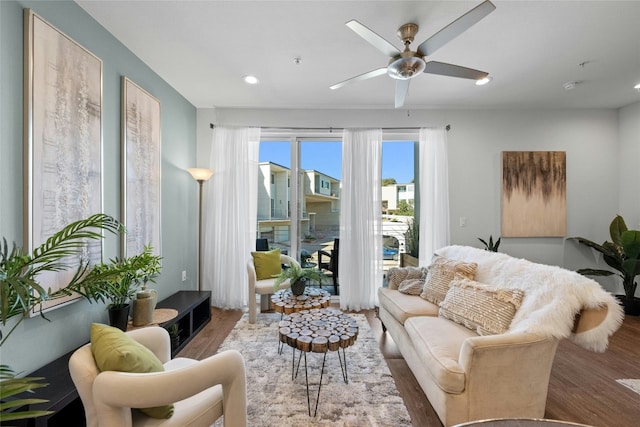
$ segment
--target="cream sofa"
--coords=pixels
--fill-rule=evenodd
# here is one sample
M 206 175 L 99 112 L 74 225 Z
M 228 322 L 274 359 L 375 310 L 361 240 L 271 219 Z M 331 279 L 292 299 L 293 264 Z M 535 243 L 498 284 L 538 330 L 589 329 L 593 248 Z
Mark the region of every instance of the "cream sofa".
M 390 334 L 445 427 L 473 420 L 493 418 L 543 418 L 551 369 L 559 339 L 568 338 L 592 351 L 605 351 L 610 335 L 619 328 L 624 315 L 615 298 L 603 290 L 597 282 L 562 268 L 537 264 L 505 255 L 463 246 L 450 246 L 438 250 L 437 254 L 453 260 L 477 263 L 475 281 L 501 288 L 524 290 L 524 297 L 507 331 L 500 334 L 480 336 L 473 330 L 439 316 L 439 307 L 418 296 L 410 295 L 398 291 L 398 284 L 391 280 L 388 288 L 379 288 L 379 317 L 383 324 L 383 330 Z

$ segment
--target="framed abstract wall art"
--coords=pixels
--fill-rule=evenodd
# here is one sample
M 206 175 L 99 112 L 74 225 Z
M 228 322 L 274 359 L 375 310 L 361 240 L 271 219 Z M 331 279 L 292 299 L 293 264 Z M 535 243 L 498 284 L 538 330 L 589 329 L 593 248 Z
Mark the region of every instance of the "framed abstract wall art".
M 127 231 L 123 241 L 122 256 L 131 256 L 142 252 L 145 245 L 151 244 L 155 255 L 160 255 L 161 249 L 160 205 L 161 185 L 161 113 L 159 100 L 126 77 L 122 77 L 122 172 L 122 196 L 122 218 Z
M 532 151 L 520 152 L 504 151 L 502 155 L 502 228 L 501 233 L 503 237 L 560 237 L 566 235 L 566 153 L 562 151 Z
M 54 233 L 70 223 L 103 211 L 102 206 L 102 61 L 86 49 L 30 10 L 24 9 L 24 172 L 26 193 L 24 200 L 25 219 L 24 223 L 25 245 L 30 253 Z M 54 291 L 66 285 L 75 272 L 73 267 L 67 271 L 43 273 L 37 277 L 41 285 Z M 88 242 L 82 253 L 66 263 L 71 267 L 79 264 L 80 260 L 96 263 L 102 260 L 102 241 L 93 240 Z M 62 305 L 78 297 L 66 297 L 45 302 L 41 309 L 48 310 Z

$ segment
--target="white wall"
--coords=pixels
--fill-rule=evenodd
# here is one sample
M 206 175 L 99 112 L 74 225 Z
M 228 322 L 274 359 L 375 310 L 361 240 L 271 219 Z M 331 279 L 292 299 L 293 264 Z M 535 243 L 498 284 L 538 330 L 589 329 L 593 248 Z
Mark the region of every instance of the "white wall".
M 418 126 L 430 127 L 452 125 L 448 134 L 452 243 L 481 247 L 478 237 L 499 236 L 500 230 L 501 150 L 555 150 L 567 152 L 567 236 L 581 236 L 603 242 L 607 236 L 608 224 L 619 209 L 618 154 L 620 150 L 617 110 L 411 110 L 409 114 L 404 110 L 276 110 L 224 109 L 218 108 L 215 112 L 216 124 L 227 125 L 314 127 L 387 127 Z M 500 250 L 515 256 L 574 269 L 582 266 L 585 255 L 573 242 L 567 242 L 562 238 L 504 238 Z M 459 227 L 459 217 L 466 217 L 466 227 Z M 199 129 L 208 126 L 208 122 L 198 124 Z M 198 116 L 214 117 L 203 112 Z
M 620 161 L 619 165 L 620 177 L 620 214 L 624 217 L 628 227 L 635 229 L 640 229 L 640 101 L 620 110 L 619 115 L 620 141 Z

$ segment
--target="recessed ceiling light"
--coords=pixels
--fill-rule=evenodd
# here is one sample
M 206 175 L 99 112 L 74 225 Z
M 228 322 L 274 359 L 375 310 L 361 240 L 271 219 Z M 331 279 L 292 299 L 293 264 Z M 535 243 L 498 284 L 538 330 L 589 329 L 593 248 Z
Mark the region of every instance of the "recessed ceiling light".
M 639 91 L 640 91 L 640 83 L 638 83 L 634 86 L 634 90 L 635 89 Z
M 488 84 L 489 83 L 492 81 L 492 77 L 490 76 L 488 76 L 486 77 L 478 80 L 477 79 L 475 84 L 479 86 Z
M 250 75 L 247 75 L 243 76 L 243 81 L 244 79 L 245 83 L 254 85 L 258 83 L 259 81 L 257 77 Z

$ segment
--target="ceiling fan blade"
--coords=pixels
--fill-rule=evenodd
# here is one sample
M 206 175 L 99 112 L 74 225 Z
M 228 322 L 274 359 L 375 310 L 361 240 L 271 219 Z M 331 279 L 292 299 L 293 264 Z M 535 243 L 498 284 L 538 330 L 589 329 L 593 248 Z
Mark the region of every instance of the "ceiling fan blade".
M 477 80 L 487 77 L 489 73 L 469 68 L 451 64 L 434 61 L 426 62 L 424 73 L 441 75 L 455 77 Z
M 330 89 L 334 90 L 344 86 L 351 83 L 368 79 L 382 75 L 387 73 L 387 67 L 383 67 L 351 78 L 330 86 Z
M 464 32 L 497 8 L 488 0 L 486 0 L 442 29 L 418 46 L 417 51 L 420 55 L 425 56 L 431 55 L 438 49 L 450 41 Z
M 350 20 L 345 25 L 376 48 L 382 52 L 388 57 L 393 57 L 398 55 L 402 52 L 388 41 L 362 24 L 355 20 Z
M 408 92 L 409 87 L 410 79 L 400 79 L 396 80 L 395 103 L 395 108 L 399 108 L 403 106 Z

